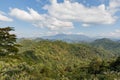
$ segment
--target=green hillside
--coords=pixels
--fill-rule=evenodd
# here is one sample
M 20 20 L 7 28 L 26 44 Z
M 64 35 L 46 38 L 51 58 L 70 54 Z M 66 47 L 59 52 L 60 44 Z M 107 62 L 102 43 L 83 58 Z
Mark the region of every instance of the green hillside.
M 94 47 L 100 47 L 104 48 L 104 49 L 109 51 L 113 53 L 114 55 L 119 56 L 120 56 L 120 43 L 119 42 L 113 41 L 109 39 L 105 38 L 101 39 L 98 39 L 91 43 Z
M 97 40 L 94 42 L 90 44 L 86 43 L 69 43 L 61 41 L 54 41 L 39 39 L 20 39 L 16 41 L 16 37 L 14 34 L 10 34 L 9 31 L 14 30 L 9 27 L 5 28 L 0 28 L 1 33 L 0 36 L 0 42 L 1 40 L 0 47 L 0 80 L 112 80 L 116 79 L 116 80 L 120 79 L 120 57 L 117 58 L 115 53 L 110 51 L 117 45 L 115 42 L 108 40 L 105 39 L 101 40 Z
M 60 41 L 55 41 L 43 40 L 39 41 L 29 40 L 23 40 L 19 43 L 23 45 L 22 46 L 20 49 L 21 52 L 23 52 L 27 50 L 30 50 L 35 51 L 35 54 L 41 54 L 43 53 L 53 55 L 51 54 L 55 55 L 62 54 L 60 55 L 65 54 L 73 55 L 79 58 L 80 59 L 91 59 L 95 57 L 100 57 L 106 59 L 104 58 L 109 58 L 114 56 L 115 55 L 109 52 L 110 51 L 104 50 L 105 49 L 99 47 L 99 48 L 92 47 L 92 46 L 88 44 L 76 43 L 68 43 Z
M 1 57 L 0 60 L 1 67 L 0 68 L 1 76 L 3 77 L 0 77 L 1 80 L 13 80 L 17 78 L 19 80 L 80 80 L 89 79 L 90 76 L 92 80 L 94 77 L 94 73 L 89 73 L 89 64 L 91 64 L 91 61 L 94 59 L 98 60 L 98 66 L 102 66 L 101 65 L 105 66 L 105 70 L 110 70 L 108 66 L 110 65 L 106 62 L 109 61 L 111 59 L 112 61 L 113 54 L 108 51 L 107 51 L 102 48 L 95 48 L 87 44 L 80 44 L 68 43 L 60 41 L 53 41 L 45 40 L 37 41 L 25 39 L 24 39 L 19 42 L 19 43 L 21 46 L 19 49 L 19 50 L 18 54 L 14 55 L 10 55 L 5 57 Z M 102 73 L 97 76 L 99 79 L 106 76 L 106 75 Z M 106 60 L 105 65 L 104 65 L 103 65 L 103 61 Z M 116 75 L 113 76 L 116 77 Z

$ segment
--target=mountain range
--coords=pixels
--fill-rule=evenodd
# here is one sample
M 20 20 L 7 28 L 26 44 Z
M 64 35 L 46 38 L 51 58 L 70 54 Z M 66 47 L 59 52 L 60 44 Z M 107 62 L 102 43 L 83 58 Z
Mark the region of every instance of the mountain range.
M 95 39 L 84 35 L 70 34 L 56 34 L 58 35 L 49 36 L 45 36 L 41 37 L 42 39 L 55 40 L 61 40 L 67 42 L 91 42 L 95 40 Z

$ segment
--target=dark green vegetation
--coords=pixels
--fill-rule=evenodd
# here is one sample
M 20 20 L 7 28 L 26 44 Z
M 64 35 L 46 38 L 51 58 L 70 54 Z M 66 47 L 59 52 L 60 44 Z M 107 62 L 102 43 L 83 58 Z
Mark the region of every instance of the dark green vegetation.
M 8 33 L 13 30 L 14 30 L 14 29 L 10 27 L 5 27 L 7 28 L 0 28 L 0 56 L 4 56 L 10 54 L 14 54 L 18 52 L 17 46 L 19 45 L 16 45 L 16 35 Z
M 109 40 L 111 39 L 104 38 L 102 39 L 95 40 L 94 42 L 91 43 L 91 44 L 96 47 L 101 47 L 105 49 L 106 50 L 108 50 L 114 54 L 114 55 L 119 56 L 120 56 L 120 42 Z
M 105 47 L 107 45 L 102 45 L 103 44 L 101 43 L 96 42 L 96 41 L 90 44 L 84 43 L 68 43 L 60 41 L 52 41 L 39 39 L 39 40 L 22 39 L 17 42 L 22 46 L 20 47 L 19 48 L 19 52 L 15 52 L 17 53 L 13 55 L 10 54 L 2 56 L 1 54 L 0 59 L 0 80 L 115 80 L 113 79 L 119 80 L 120 78 L 120 57 L 116 58 L 119 54 L 120 53 L 116 53 L 111 50 L 110 50 Z M 14 49 L 13 52 L 9 51 L 7 52 L 14 53 Z M 101 45 L 101 46 L 95 46 L 97 45 Z M 3 47 L 3 49 L 7 49 L 5 48 Z M 114 44 L 110 45 L 113 46 L 113 45 Z M 13 47 L 15 46 L 14 44 Z M 115 47 L 111 48 L 112 49 Z

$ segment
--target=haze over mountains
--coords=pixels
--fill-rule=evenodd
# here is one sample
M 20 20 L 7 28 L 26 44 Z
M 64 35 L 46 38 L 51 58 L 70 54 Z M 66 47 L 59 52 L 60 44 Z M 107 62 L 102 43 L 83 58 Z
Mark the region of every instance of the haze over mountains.
M 59 34 L 51 36 L 46 36 L 40 37 L 44 39 L 55 40 L 60 40 L 68 42 L 90 42 L 95 40 L 95 38 L 92 38 L 84 35 L 72 34 Z
M 79 34 L 55 34 L 57 35 L 48 36 L 44 36 L 40 37 L 43 39 L 54 40 L 61 40 L 67 42 L 92 42 L 97 39 L 110 39 L 110 40 L 119 42 L 120 40 L 119 38 L 112 38 L 111 36 L 111 38 L 97 37 L 90 37 L 85 35 Z

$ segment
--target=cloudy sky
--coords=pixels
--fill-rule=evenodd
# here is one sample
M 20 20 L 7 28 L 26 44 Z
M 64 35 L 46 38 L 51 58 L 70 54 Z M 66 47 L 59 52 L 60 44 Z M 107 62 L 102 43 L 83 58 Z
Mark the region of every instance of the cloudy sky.
M 86 35 L 92 37 L 111 37 L 120 38 L 120 0 L 0 0 L 0 27 L 6 27 L 8 26 L 15 27 L 15 31 L 14 33 L 19 37 L 37 37 L 49 35 L 62 34 L 60 33 L 69 34 L 81 34 Z

